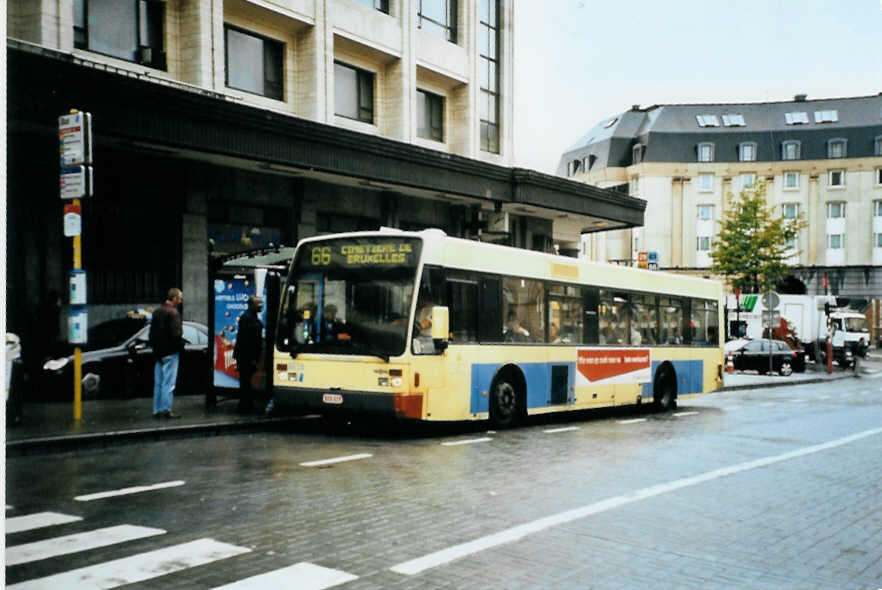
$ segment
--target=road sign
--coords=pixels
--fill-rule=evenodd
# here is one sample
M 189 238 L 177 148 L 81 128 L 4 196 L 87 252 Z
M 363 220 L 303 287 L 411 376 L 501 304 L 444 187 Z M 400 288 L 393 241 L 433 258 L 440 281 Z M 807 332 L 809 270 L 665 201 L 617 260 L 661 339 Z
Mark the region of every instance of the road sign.
M 769 309 L 777 309 L 780 304 L 780 297 L 776 292 L 770 291 L 763 294 L 762 298 L 764 307 L 768 310 Z
M 92 163 L 91 114 L 76 111 L 66 115 L 59 116 L 58 123 L 60 158 L 61 167 L 65 168 L 77 165 Z
M 92 196 L 93 180 L 93 170 L 91 166 L 80 165 L 61 169 L 60 176 L 60 196 L 62 200 L 69 200 L 84 197 Z
M 64 206 L 63 219 L 64 228 L 63 235 L 67 237 L 71 237 L 80 236 L 82 232 L 82 224 L 81 209 L 79 205 L 75 204 L 67 204 Z

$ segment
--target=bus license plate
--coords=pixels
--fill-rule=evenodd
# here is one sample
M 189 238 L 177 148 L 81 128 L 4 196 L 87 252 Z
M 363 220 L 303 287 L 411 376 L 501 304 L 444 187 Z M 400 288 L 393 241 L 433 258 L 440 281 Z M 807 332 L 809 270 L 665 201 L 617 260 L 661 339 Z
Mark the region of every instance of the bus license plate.
M 323 395 L 322 401 L 327 404 L 333 404 L 338 405 L 343 403 L 343 396 L 339 394 L 332 394 L 328 393 Z

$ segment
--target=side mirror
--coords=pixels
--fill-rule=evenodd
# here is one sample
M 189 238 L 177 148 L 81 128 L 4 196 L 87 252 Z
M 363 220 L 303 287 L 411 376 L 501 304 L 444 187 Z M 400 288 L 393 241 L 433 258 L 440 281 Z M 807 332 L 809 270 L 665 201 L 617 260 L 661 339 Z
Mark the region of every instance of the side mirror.
M 432 322 L 431 335 L 435 345 L 435 350 L 441 353 L 447 348 L 449 337 L 449 309 L 445 306 L 434 306 L 432 309 Z

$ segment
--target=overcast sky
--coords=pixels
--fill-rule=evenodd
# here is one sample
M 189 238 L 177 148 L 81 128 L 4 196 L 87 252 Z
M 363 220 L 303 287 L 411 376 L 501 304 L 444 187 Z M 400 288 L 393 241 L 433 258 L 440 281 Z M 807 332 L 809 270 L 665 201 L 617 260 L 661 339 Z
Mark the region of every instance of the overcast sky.
M 773 101 L 790 100 L 794 94 L 805 93 L 811 98 L 870 95 L 882 92 L 882 0 L 587 0 L 515 0 L 515 165 L 554 174 L 561 154 L 600 120 L 639 104 Z

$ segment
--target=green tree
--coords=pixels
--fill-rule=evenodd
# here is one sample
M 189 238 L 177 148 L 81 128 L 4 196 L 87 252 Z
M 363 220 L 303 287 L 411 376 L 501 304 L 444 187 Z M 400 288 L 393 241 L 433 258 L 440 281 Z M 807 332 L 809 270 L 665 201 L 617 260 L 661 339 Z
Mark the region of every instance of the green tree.
M 774 207 L 766 206 L 766 183 L 760 183 L 745 189 L 737 196 L 730 195 L 731 202 L 725 213 L 710 253 L 713 272 L 726 276 L 732 286 L 748 293 L 757 293 L 777 285 L 789 272 L 784 260 L 788 241 L 797 237 L 800 230 L 807 226 L 801 215 L 795 219 L 784 219 L 774 213 Z

